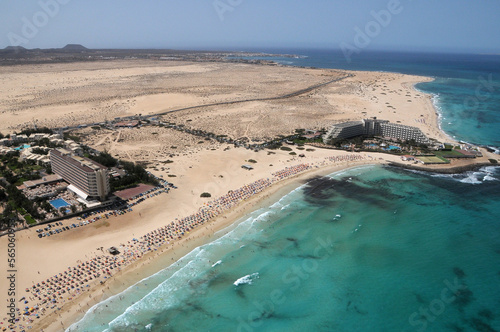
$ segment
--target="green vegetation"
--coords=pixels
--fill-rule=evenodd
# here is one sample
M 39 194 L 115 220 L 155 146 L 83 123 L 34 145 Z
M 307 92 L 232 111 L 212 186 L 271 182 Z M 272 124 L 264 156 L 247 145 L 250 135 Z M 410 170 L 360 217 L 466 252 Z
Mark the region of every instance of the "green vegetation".
M 16 185 L 9 181 L 15 180 L 15 176 L 11 175 L 9 171 L 6 171 L 5 179 L 9 182 L 5 187 L 5 191 L 1 190 L 0 201 L 5 202 L 5 208 L 3 212 L 0 216 L 0 228 L 5 228 L 13 226 L 19 221 L 19 214 L 23 215 L 29 223 L 36 223 L 35 219 L 43 219 L 44 216 L 39 213 L 35 202 L 25 197 L 21 191 L 17 189 Z
M 15 225 L 20 219 L 20 215 L 24 216 L 26 220 L 31 223 L 36 223 L 35 219 L 41 219 L 45 217 L 38 212 L 39 201 L 29 201 L 17 187 L 17 186 L 28 180 L 35 180 L 41 177 L 38 171 L 41 167 L 27 163 L 23 163 L 19 162 L 19 152 L 2 155 L 0 158 L 0 174 L 5 180 L 3 184 L 0 181 L 0 203 L 5 206 L 3 213 L 0 216 L 0 229 L 4 229 Z
M 293 150 L 289 147 L 281 147 L 280 149 L 284 151 L 291 151 Z
M 442 150 L 452 150 L 453 149 L 453 145 L 447 144 L 445 144 L 445 148 Z
M 211 197 L 211 194 L 207 192 L 205 192 L 201 194 L 200 197 L 204 198 L 208 198 Z
M 36 224 L 36 220 L 35 220 L 28 214 L 23 216 L 27 223 L 30 225 Z
M 100 155 L 95 156 L 89 155 L 85 155 L 90 159 L 106 167 L 116 167 L 118 164 L 118 160 L 113 157 L 112 155 L 105 151 L 98 154 Z
M 42 149 L 38 147 L 34 147 L 33 149 L 32 147 L 32 153 L 42 155 L 48 155 L 49 151 L 47 150 Z
M 364 143 L 364 139 L 362 136 L 358 136 L 350 139 L 332 139 L 330 142 L 330 144 L 334 146 L 339 148 L 345 145 L 355 145 L 355 146 L 360 148 L 362 147 Z
M 25 129 L 18 133 L 14 132 L 18 135 L 22 135 L 23 134 L 28 136 L 34 133 L 38 133 L 53 134 L 53 131 L 50 129 L 46 127 L 44 127 L 35 129 L 33 128 Z
M 431 155 L 427 156 L 418 156 L 417 158 L 426 164 L 445 164 L 450 163 L 449 161 L 444 158 L 439 156 L 434 156 Z
M 251 163 L 257 163 L 257 161 L 253 159 L 249 159 L 248 162 Z
M 294 155 L 294 156 L 298 154 L 295 152 L 291 152 L 288 154 L 293 155 Z
M 493 164 L 498 164 L 498 160 L 494 159 L 489 159 L 490 163 Z
M 41 147 L 43 146 L 51 148 L 55 148 L 64 147 L 62 146 L 64 145 L 60 144 L 51 143 L 48 138 L 42 138 L 42 139 L 38 141 L 38 145 Z
M 66 140 L 70 139 L 76 142 L 80 142 L 80 137 L 75 135 L 71 135 L 71 134 L 65 132 L 64 135 L 64 140 Z
M 36 180 L 42 178 L 38 172 L 42 167 L 35 164 L 35 162 L 19 162 L 19 152 L 15 151 L 17 152 L 4 155 L 0 157 L 1 164 L 0 165 L 0 176 L 4 176 L 7 182 L 12 184 L 21 185 L 24 181 L 31 180 Z
M 438 156 L 445 158 L 461 158 L 465 157 L 463 154 L 453 149 L 449 150 L 445 150 L 437 151 L 433 152 Z

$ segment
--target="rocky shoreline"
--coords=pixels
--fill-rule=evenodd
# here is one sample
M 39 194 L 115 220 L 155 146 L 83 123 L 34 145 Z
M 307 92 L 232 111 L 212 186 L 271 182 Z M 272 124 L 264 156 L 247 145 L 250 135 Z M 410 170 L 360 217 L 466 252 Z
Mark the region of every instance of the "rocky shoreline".
M 485 163 L 476 163 L 468 165 L 444 168 L 431 168 L 419 166 L 405 164 L 394 162 L 389 162 L 388 165 L 390 166 L 397 167 L 405 169 L 420 171 L 433 173 L 446 174 L 457 174 L 464 173 L 468 171 L 476 171 L 481 168 L 487 166 L 494 166 L 499 167 L 499 164 Z

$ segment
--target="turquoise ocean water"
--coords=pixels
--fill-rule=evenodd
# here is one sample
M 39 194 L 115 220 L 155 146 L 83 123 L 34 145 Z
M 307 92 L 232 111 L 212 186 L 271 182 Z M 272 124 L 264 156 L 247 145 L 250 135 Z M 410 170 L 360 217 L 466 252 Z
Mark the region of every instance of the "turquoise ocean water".
M 69 331 L 500 331 L 500 169 L 491 167 L 454 176 L 421 173 L 380 166 L 364 166 L 310 181 L 269 206 L 254 212 L 233 226 L 226 235 L 191 252 L 175 265 L 164 269 L 90 309 L 82 320 L 72 326 Z M 309 56 L 301 59 L 275 59 L 293 65 L 333 68 L 393 71 L 437 77 L 434 82 L 417 85 L 419 89 L 435 95 L 435 102 L 442 115 L 442 127 L 450 135 L 463 140 L 496 148 L 500 147 L 499 110 L 500 87 L 496 87 L 500 60 L 482 56 L 467 56 L 379 54 L 362 54 L 349 65 L 343 63 L 336 52 L 299 50 L 284 52 Z M 491 82 L 476 95 L 477 87 L 484 83 L 480 76 Z

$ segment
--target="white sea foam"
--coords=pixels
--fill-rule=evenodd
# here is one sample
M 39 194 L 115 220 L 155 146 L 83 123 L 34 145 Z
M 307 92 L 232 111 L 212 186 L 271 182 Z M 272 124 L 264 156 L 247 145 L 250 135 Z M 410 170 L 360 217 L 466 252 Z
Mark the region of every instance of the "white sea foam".
M 378 167 L 377 165 L 360 165 L 362 166 L 357 166 L 355 167 L 342 170 L 329 174 L 328 177 L 335 178 L 341 178 L 345 175 L 347 174 L 353 176 L 357 176 L 364 172 L 368 169 Z
M 452 174 L 448 174 L 434 173 L 430 173 L 431 177 L 440 178 L 452 178 L 456 175 Z M 417 171 L 415 171 L 420 173 L 418 174 L 426 174 L 426 172 Z
M 489 175 L 486 175 L 483 179 L 483 181 L 497 181 L 499 180 Z
M 491 146 L 489 146 L 487 147 L 495 151 L 493 152 L 496 154 L 500 154 L 500 152 L 499 148 Z
M 353 233 L 360 231 L 359 230 L 362 226 L 362 224 L 358 224 L 357 226 L 353 231 Z
M 247 275 L 236 280 L 233 284 L 236 286 L 238 286 L 244 284 L 252 284 L 253 280 L 258 279 L 259 277 L 259 273 L 257 272 L 249 275 Z
M 208 257 L 215 247 L 226 244 L 235 244 L 241 240 L 242 233 L 248 235 L 250 231 L 257 231 L 255 224 L 267 220 L 271 215 L 279 211 L 272 211 L 268 207 L 256 211 L 235 226 L 222 236 L 213 242 L 197 248 L 182 258 L 175 267 L 177 270 L 161 282 L 157 287 L 145 294 L 133 304 L 124 310 L 108 324 L 111 326 L 122 328 L 135 326 L 136 315 L 148 308 L 155 308 L 155 311 L 161 311 L 177 302 L 183 300 L 174 296 L 166 296 L 169 294 L 177 293 L 185 284 L 185 280 L 195 280 L 201 270 L 206 268 L 206 263 L 212 258 Z M 240 278 L 239 284 L 250 283 L 258 277 L 258 273 L 247 276 L 248 280 Z M 282 205 L 286 202 L 282 201 L 298 189 L 292 192 L 281 199 L 280 201 Z M 223 262 L 220 260 L 211 266 L 213 267 Z M 99 304 L 104 307 L 104 301 Z M 91 320 L 93 315 L 90 315 L 89 320 Z M 135 285 L 128 288 L 133 289 Z
M 203 268 L 202 264 L 198 264 L 200 260 L 193 258 L 183 266 L 169 278 L 160 284 L 140 300 L 128 307 L 124 312 L 109 323 L 112 328 L 119 329 L 127 328 L 136 325 L 139 320 L 137 316 L 146 312 L 153 316 L 180 301 L 182 301 L 182 296 L 189 296 L 190 292 L 180 292 L 186 289 L 186 280 L 194 280 Z M 196 256 L 200 253 L 197 251 Z
M 481 184 L 482 182 L 478 178 L 481 173 L 479 172 L 470 172 L 468 176 L 460 180 L 459 181 L 463 183 L 474 184 Z
M 269 216 L 270 216 L 274 213 L 271 211 L 266 211 L 258 216 L 252 220 L 251 225 L 252 227 L 254 224 L 255 223 L 259 223 L 263 221 L 267 221 Z
M 114 295 L 92 306 L 85 314 L 83 318 L 70 326 L 66 331 L 69 332 L 81 330 L 81 326 L 91 323 L 97 318 L 96 313 L 102 314 L 108 311 L 107 307 L 117 307 L 120 303 L 126 304 L 120 300 L 131 295 L 138 295 L 137 288 L 144 285 L 147 287 L 148 283 L 154 284 L 155 278 L 164 279 L 163 274 L 179 267 L 177 265 L 172 265 L 154 274 L 143 279 L 135 284 L 132 285 L 120 293 Z M 180 263 L 187 259 L 187 260 L 191 260 L 190 256 L 194 255 L 198 255 L 201 248 L 199 247 L 182 257 L 178 262 Z M 124 311 L 128 311 L 133 305 L 124 308 Z
M 212 267 L 214 267 L 222 263 L 222 260 L 218 260 L 217 262 L 212 265 Z
M 497 180 L 499 179 L 494 176 L 497 171 L 497 167 L 488 166 L 486 167 L 482 167 L 479 171 L 473 172 L 467 172 L 466 175 L 468 176 L 460 180 L 459 181 L 463 183 L 476 184 L 480 184 L 484 182 L 495 181 L 499 181 Z
M 498 172 L 499 168 L 494 166 L 488 166 L 480 168 L 478 171 L 473 172 L 471 171 L 461 174 L 451 174 L 431 173 L 422 171 L 414 170 L 407 170 L 407 171 L 418 174 L 425 175 L 429 175 L 436 178 L 444 178 L 460 182 L 465 184 L 469 184 L 478 185 L 483 183 L 487 181 L 499 181 L 498 177 L 495 177 Z

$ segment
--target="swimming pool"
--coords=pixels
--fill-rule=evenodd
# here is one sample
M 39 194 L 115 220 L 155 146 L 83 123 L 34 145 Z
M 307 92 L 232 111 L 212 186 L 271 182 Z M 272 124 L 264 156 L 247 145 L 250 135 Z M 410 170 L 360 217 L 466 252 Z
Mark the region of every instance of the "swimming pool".
M 397 146 L 389 145 L 389 147 L 384 149 L 385 150 L 401 150 L 401 148 Z
M 32 146 L 25 144 L 24 145 L 16 148 L 14 150 L 20 151 L 24 149 L 30 148 Z
M 61 207 L 70 206 L 69 202 L 68 204 L 64 199 L 58 198 L 60 199 L 57 199 L 49 201 L 49 202 L 55 209 L 59 209 Z

